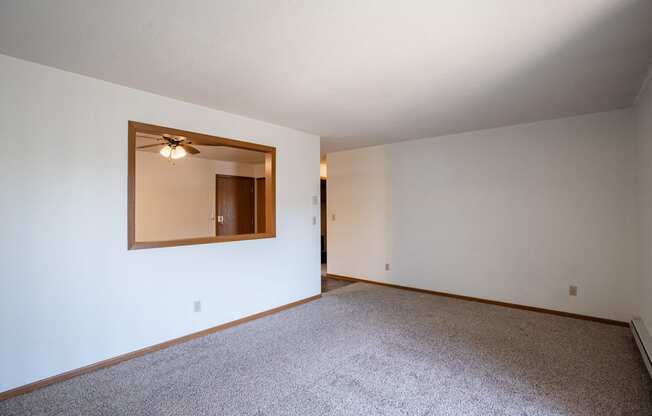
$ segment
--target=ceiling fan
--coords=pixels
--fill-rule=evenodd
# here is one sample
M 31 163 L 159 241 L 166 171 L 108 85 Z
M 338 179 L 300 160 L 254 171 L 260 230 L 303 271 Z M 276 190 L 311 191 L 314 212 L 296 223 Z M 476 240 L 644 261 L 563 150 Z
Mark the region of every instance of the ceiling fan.
M 162 146 L 159 152 L 162 156 L 171 159 L 179 159 L 184 157 L 188 154 L 195 155 L 201 153 L 196 147 L 192 146 L 191 147 L 192 141 L 185 137 L 181 136 L 176 136 L 168 134 L 159 135 L 155 135 L 140 133 L 137 134 L 143 137 L 157 140 L 159 143 L 141 146 L 137 147 L 137 149 L 144 149 Z

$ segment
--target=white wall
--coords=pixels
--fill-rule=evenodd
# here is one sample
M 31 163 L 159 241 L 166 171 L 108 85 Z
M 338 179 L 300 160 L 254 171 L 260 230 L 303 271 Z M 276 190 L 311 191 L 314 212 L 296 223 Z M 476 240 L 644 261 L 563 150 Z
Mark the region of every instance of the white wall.
M 0 190 L 0 216 L 3 220 L 0 248 L 0 392 L 7 389 L 320 293 L 319 225 L 312 226 L 312 216 L 319 215 L 319 205 L 312 205 L 312 195 L 319 195 L 319 137 L 205 108 L 0 55 Z M 127 251 L 127 124 L 128 119 L 255 142 L 277 147 L 277 238 L 170 248 Z M 203 312 L 193 313 L 193 300 L 202 300 Z
M 174 161 L 174 165 L 157 153 L 137 151 L 136 158 L 136 241 L 159 241 L 188 238 L 215 236 L 215 175 L 220 174 L 253 177 L 264 177 L 264 164 L 245 163 L 232 161 L 213 160 L 194 157 L 187 157 Z
M 328 154 L 328 272 L 434 290 L 621 320 L 631 319 L 637 276 L 636 145 L 632 110 L 617 111 L 433 138 Z M 579 285 L 579 297 L 568 297 L 568 285 Z M 390 264 L 390 272 L 383 269 L 386 262 Z
M 635 109 L 637 122 L 637 131 L 639 143 L 640 168 L 639 185 L 640 196 L 641 232 L 641 245 L 640 249 L 641 267 L 641 280 L 639 288 L 640 298 L 638 304 L 637 314 L 642 317 L 649 334 L 652 334 L 652 83 L 648 82 L 647 87 L 639 96 Z

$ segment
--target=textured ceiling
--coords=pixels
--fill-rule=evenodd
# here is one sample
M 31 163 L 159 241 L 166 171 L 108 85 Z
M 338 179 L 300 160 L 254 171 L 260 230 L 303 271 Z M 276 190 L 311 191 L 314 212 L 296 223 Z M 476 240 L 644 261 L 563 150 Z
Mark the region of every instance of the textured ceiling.
M 652 53 L 652 0 L 558 0 L 536 1 L 510 0 L 443 1 L 317 0 L 310 1 L 270 0 L 217 1 L 213 0 L 103 1 L 96 0 L 16 1 L 0 0 L 0 49 L 2 53 L 194 103 L 322 135 L 322 152 L 627 107 L 631 105 L 643 81 Z

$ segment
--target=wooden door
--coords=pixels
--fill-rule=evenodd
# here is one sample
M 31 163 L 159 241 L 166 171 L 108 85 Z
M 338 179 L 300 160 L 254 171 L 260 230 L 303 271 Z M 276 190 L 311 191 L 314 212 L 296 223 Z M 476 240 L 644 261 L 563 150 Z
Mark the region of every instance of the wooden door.
M 265 220 L 266 222 L 265 199 L 265 178 L 257 178 L 256 181 L 256 233 L 264 233 L 266 229 Z
M 221 175 L 217 174 L 216 179 L 216 235 L 221 236 L 225 235 L 246 234 L 250 234 L 254 233 L 254 217 L 255 209 L 254 186 L 255 182 L 254 178 L 237 176 Z

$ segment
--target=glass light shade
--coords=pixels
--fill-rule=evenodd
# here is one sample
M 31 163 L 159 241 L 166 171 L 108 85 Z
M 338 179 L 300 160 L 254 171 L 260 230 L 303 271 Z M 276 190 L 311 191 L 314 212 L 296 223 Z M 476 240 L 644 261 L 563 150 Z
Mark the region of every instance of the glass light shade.
M 172 150 L 170 146 L 168 145 L 166 145 L 160 150 L 160 154 L 165 157 L 170 157 L 171 151 Z
M 184 148 L 178 146 L 173 149 L 172 148 L 171 158 L 174 159 L 178 159 L 182 158 L 186 156 L 186 152 Z

